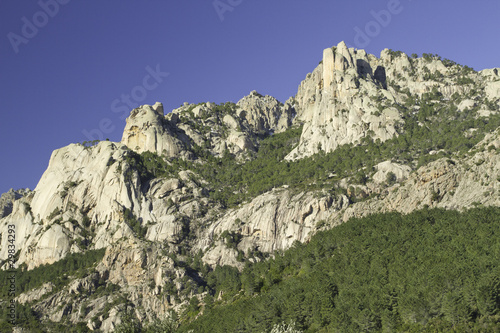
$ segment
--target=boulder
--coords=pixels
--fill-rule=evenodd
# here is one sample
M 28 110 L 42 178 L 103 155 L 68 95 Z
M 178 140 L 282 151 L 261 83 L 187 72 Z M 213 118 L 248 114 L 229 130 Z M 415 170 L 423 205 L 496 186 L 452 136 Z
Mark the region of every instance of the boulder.
M 392 172 L 395 176 L 397 181 L 401 181 L 407 178 L 411 172 L 411 168 L 408 166 L 395 163 L 388 161 L 384 161 L 375 166 L 376 172 L 373 176 L 373 181 L 379 183 L 385 183 L 387 180 L 387 175 Z
M 499 81 L 489 82 L 486 85 L 485 89 L 486 97 L 491 100 L 496 100 L 500 98 L 500 79 Z
M 458 109 L 459 111 L 463 111 L 467 109 L 472 109 L 476 104 L 477 103 L 473 100 L 469 99 L 464 99 L 466 100 L 461 101 L 459 105 L 458 104 Z
M 180 157 L 189 144 L 189 139 L 181 132 L 177 129 L 178 118 L 175 119 L 170 115 L 171 123 L 163 115 L 163 106 L 158 103 L 154 106 L 144 105 L 132 111 L 130 115 L 126 120 L 126 124 L 122 138 L 121 143 L 127 146 L 131 149 L 140 153 L 146 151 L 152 152 L 170 157 Z

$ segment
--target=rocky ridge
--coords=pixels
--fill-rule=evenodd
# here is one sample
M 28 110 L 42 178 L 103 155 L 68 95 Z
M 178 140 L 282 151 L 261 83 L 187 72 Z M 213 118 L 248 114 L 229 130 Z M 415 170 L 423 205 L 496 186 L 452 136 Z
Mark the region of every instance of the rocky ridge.
M 297 115 L 295 120 L 306 123 L 299 144 L 286 158 L 292 160 L 311 155 L 320 151 L 330 152 L 340 145 L 359 142 L 367 137 L 384 141 L 398 135 L 402 131 L 405 115 L 394 105 L 403 105 L 409 96 L 419 97 L 436 89 L 446 100 L 455 95 L 466 95 L 473 90 L 477 90 L 469 101 L 475 105 L 480 101 L 489 100 L 493 101 L 498 100 L 499 77 L 497 68 L 476 72 L 435 55 L 427 55 L 421 58 L 410 57 L 402 52 L 397 52 L 387 49 L 383 50 L 379 58 L 364 51 L 348 48 L 343 41 L 337 46 L 323 50 L 323 59 L 316 69 L 300 84 L 295 100 Z M 479 112 L 486 116 L 490 113 L 484 106 Z M 414 106 L 414 112 L 418 112 L 418 108 Z
M 405 181 L 389 187 L 378 197 L 362 202 L 353 204 L 343 212 L 342 220 L 346 221 L 352 217 L 359 217 L 368 215 L 374 212 L 380 212 L 397 211 L 405 214 L 424 207 L 460 210 L 474 207 L 479 205 L 492 206 L 500 206 L 500 130 L 499 128 L 472 149 L 466 158 L 441 158 L 412 172 Z
M 258 146 L 258 139 L 272 133 L 284 131 L 291 126 L 295 113 L 293 106 L 288 102 L 283 105 L 273 97 L 260 95 L 255 90 L 235 104 L 229 103 L 218 105 L 209 102 L 197 104 L 191 104 L 187 103 L 164 116 L 162 103 L 158 103 L 153 106 L 144 106 L 131 112 L 128 118 L 121 142 L 136 152 L 150 151 L 168 157 L 195 158 L 190 150 L 195 146 L 201 147 L 216 156 L 222 155 L 227 150 L 233 154 L 240 155 L 255 150 Z

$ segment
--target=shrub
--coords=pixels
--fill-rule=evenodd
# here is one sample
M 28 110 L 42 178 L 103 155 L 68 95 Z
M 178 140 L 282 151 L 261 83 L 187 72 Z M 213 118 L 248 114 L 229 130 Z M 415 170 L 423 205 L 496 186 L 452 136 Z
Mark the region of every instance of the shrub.
M 393 184 L 397 181 L 397 177 L 394 172 L 390 171 L 392 172 L 388 172 L 386 176 L 386 181 L 388 185 L 392 185 Z

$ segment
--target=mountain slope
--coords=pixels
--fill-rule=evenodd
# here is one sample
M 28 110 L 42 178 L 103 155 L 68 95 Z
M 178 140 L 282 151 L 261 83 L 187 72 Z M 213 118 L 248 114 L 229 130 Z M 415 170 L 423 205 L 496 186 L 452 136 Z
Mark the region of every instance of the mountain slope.
M 224 296 L 213 305 L 208 298 L 195 307 L 190 303 L 190 311 L 203 309 L 203 314 L 192 322 L 181 326 L 180 332 L 237 332 L 262 332 L 281 323 L 293 323 L 294 328 L 310 332 L 417 331 L 474 331 L 491 332 L 498 327 L 498 312 L 500 308 L 500 285 L 498 275 L 498 252 L 492 251 L 499 248 L 499 207 L 473 209 L 463 213 L 440 209 L 414 211 L 406 216 L 396 213 L 376 214 L 360 219 L 354 219 L 329 231 L 317 233 L 308 244 L 298 244 L 289 250 L 265 262 L 249 265 L 233 279 L 241 284 L 236 290 L 225 281 L 213 287 Z
M 232 276 L 249 264 L 265 260 L 292 247 L 295 242 L 307 243 L 316 232 L 338 226 L 351 218 L 392 211 L 408 213 L 418 209 L 437 207 L 461 211 L 476 206 L 500 206 L 500 79 L 497 68 L 478 72 L 435 55 L 425 54 L 420 58 L 385 49 L 379 58 L 360 50 L 349 49 L 341 43 L 324 51 L 322 62 L 300 85 L 296 96 L 283 103 L 254 91 L 237 103 L 184 105 L 165 115 L 161 104 L 145 105 L 133 110 L 127 120 L 121 142 L 98 142 L 73 144 L 54 151 L 47 168 L 35 190 L 6 196 L 0 227 L 0 255 L 3 270 L 9 267 L 9 255 L 14 258 L 18 274 L 42 271 L 43 265 L 56 265 L 71 254 L 85 268 L 70 270 L 61 283 L 41 274 L 15 297 L 35 320 L 110 332 L 122 322 L 124 311 L 144 323 L 176 313 L 184 320 L 191 320 L 195 314 L 183 310 L 190 302 L 217 293 L 216 282 L 221 276 Z M 15 240 L 7 237 L 10 229 L 15 229 Z M 10 300 L 5 294 L 1 296 L 3 303 Z M 99 250 L 104 252 L 100 258 L 94 256 Z

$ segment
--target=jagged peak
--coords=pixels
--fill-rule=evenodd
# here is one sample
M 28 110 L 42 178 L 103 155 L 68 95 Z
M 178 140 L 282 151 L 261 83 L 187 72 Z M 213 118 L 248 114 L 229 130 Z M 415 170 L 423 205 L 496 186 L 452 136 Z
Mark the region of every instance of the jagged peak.
M 337 45 L 323 50 L 323 59 L 313 72 L 307 75 L 300 85 L 295 97 L 298 116 L 296 120 L 306 123 L 298 147 L 288 155 L 287 159 L 301 158 L 322 151 L 329 152 L 335 150 L 340 144 L 357 143 L 363 138 L 370 135 L 374 139 L 387 140 L 398 134 L 398 128 L 402 128 L 404 118 L 399 110 L 408 98 L 421 99 L 424 95 L 434 92 L 442 95 L 444 100 L 450 100 L 454 96 L 463 96 L 469 92 L 477 92 L 468 99 L 491 101 L 498 104 L 500 93 L 500 78 L 498 68 L 476 72 L 470 68 L 435 54 L 425 53 L 420 57 L 414 54 L 410 57 L 402 51 L 397 51 L 387 48 L 382 50 L 379 57 L 362 50 L 350 48 L 341 40 Z M 477 116 L 488 116 L 493 112 L 480 110 Z
M 274 97 L 269 95 L 263 95 L 259 93 L 255 90 L 252 90 L 249 94 L 241 98 L 236 104 L 236 105 L 241 106 L 245 101 L 252 100 L 264 100 L 269 102 L 276 101 L 277 103 L 281 103 Z
M 160 102 L 156 102 L 152 107 L 152 109 L 158 113 L 158 114 L 162 116 L 164 115 L 164 111 L 163 104 Z

